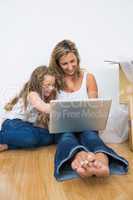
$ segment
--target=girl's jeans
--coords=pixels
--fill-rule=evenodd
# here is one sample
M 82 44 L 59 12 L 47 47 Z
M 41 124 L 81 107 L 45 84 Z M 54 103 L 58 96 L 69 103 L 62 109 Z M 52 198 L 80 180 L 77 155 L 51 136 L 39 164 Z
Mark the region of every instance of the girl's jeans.
M 108 155 L 109 161 L 110 174 L 125 174 L 128 170 L 128 161 L 123 158 L 116 153 L 110 148 L 106 146 L 100 138 L 97 132 L 89 130 L 79 133 L 75 134 L 70 132 L 66 133 L 56 134 L 49 134 L 48 130 L 44 128 L 35 127 L 32 123 L 26 122 L 19 119 L 15 119 L 11 120 L 7 119 L 3 124 L 0 133 L 0 144 L 7 144 L 10 150 L 11 149 L 32 148 L 36 147 L 45 146 L 52 144 L 57 144 L 57 148 L 55 156 L 55 167 L 54 174 L 57 180 L 60 181 L 75 178 L 79 176 L 71 167 L 71 162 L 76 153 L 82 150 L 89 152 L 102 152 Z

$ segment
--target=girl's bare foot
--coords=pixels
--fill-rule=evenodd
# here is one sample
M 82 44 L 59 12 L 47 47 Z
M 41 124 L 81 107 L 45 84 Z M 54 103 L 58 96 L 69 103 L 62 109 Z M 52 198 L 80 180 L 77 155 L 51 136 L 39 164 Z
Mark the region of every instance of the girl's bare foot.
M 0 152 L 4 151 L 8 149 L 8 145 L 6 144 L 0 144 Z

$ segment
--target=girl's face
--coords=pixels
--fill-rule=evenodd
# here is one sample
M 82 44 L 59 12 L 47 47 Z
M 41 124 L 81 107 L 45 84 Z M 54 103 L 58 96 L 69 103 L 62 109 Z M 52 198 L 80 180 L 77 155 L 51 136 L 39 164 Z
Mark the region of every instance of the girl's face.
M 52 92 L 55 88 L 55 77 L 51 75 L 45 75 L 44 77 L 43 86 L 42 84 L 43 92 L 43 96 L 46 97 L 50 96 Z
M 77 56 L 76 58 L 75 54 L 70 52 L 69 54 L 68 52 L 68 54 L 61 57 L 59 61 L 59 64 L 65 74 L 65 75 L 70 76 L 76 75 L 75 74 L 75 73 L 78 67 Z

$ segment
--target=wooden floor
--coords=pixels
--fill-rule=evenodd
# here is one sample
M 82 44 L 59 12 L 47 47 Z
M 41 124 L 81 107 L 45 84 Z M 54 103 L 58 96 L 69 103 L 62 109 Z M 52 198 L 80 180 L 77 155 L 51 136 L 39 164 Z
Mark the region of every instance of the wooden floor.
M 93 177 L 86 179 L 75 179 L 63 182 L 57 182 L 53 175 L 53 163 L 55 148 L 55 146 L 46 147 L 35 150 L 31 150 L 25 151 L 24 150 L 8 151 L 0 153 L 0 200 L 88 200 L 133 200 L 133 152 L 130 151 L 127 143 L 123 143 L 125 144 L 110 145 L 118 152 L 124 156 L 129 160 L 130 166 L 128 175 L 117 176 L 113 176 L 106 178 L 97 178 Z

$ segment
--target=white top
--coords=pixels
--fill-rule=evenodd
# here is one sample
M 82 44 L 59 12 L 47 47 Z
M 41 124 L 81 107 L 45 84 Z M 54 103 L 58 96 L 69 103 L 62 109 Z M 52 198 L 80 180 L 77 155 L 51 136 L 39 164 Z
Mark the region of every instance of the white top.
M 24 107 L 24 104 L 22 99 L 20 98 L 16 104 L 14 106 L 11 111 L 8 111 L 10 112 L 4 110 L 2 118 L 7 119 L 21 119 L 21 120 L 33 123 L 35 123 L 37 118 L 38 112 L 30 103 L 27 105 L 27 109 L 25 111 Z
M 70 92 L 60 91 L 57 95 L 57 99 L 60 100 L 86 100 L 88 99 L 87 86 L 87 78 L 88 72 L 84 72 L 83 77 L 82 83 L 80 89 L 74 92 Z

